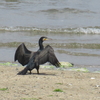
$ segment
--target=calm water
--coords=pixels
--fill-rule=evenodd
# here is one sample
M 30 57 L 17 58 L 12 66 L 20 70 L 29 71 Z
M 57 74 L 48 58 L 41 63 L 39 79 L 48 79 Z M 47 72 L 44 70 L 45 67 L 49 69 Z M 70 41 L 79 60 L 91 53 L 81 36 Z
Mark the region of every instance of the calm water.
M 66 61 L 71 62 L 75 64 L 75 66 L 92 66 L 92 68 L 95 66 L 99 66 L 100 64 L 100 4 L 100 0 L 49 0 L 0 0 L 0 62 L 8 61 L 13 62 L 14 54 L 17 47 L 20 43 L 25 42 L 26 45 L 30 50 L 35 51 L 39 48 L 37 43 L 38 39 L 42 36 L 47 36 L 53 39 L 52 41 L 48 41 L 43 44 L 45 45 L 49 44 L 54 48 L 56 55 L 60 61 Z M 100 67 L 95 67 L 94 70 L 99 70 L 100 68 Z

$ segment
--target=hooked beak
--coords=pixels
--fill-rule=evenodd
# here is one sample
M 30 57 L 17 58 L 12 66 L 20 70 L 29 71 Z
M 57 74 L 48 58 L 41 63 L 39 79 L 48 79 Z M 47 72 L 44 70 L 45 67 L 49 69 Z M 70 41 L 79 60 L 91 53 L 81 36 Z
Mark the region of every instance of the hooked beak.
M 53 40 L 51 38 L 47 38 L 47 40 Z
M 50 38 L 44 38 L 43 41 L 49 40 L 53 40 Z

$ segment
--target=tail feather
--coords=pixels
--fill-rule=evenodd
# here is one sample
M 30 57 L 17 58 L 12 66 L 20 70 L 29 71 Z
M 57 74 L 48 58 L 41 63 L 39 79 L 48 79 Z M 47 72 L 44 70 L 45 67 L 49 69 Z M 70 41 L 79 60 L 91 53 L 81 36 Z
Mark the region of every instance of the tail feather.
M 26 66 L 23 70 L 16 74 L 19 75 L 25 75 L 27 73 L 28 69 Z

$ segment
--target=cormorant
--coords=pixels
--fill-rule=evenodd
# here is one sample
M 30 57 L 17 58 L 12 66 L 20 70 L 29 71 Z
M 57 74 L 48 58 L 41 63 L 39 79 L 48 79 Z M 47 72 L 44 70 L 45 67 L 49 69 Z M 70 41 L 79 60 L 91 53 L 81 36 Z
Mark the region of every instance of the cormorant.
M 39 74 L 39 65 L 43 64 L 47 62 L 49 62 L 53 65 L 57 67 L 60 67 L 60 64 L 54 53 L 54 52 L 53 48 L 49 45 L 48 45 L 44 48 L 43 44 L 42 43 L 47 40 L 49 40 L 49 38 L 45 37 L 41 37 L 39 40 L 39 44 L 38 42 L 39 45 L 39 49 L 35 52 L 33 52 L 27 49 L 24 43 L 21 44 L 17 49 L 15 53 L 15 59 L 14 59 L 15 61 L 18 60 L 18 62 L 24 66 L 25 64 L 26 66 L 23 70 L 18 73 L 18 75 L 25 75 L 29 69 L 30 73 L 31 75 L 31 70 L 35 68 L 37 69 L 37 74 Z

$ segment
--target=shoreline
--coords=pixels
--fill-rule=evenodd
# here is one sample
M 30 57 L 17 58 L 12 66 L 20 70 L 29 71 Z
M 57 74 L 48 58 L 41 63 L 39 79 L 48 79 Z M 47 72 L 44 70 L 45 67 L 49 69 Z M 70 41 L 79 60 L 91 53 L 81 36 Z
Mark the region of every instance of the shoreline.
M 100 66 L 99 65 L 97 66 L 91 65 L 93 66 L 89 65 L 72 65 L 71 63 L 62 61 L 61 63 L 60 61 L 61 65 L 59 68 L 57 68 L 54 66 L 50 64 L 46 63 L 47 64 L 40 65 L 40 68 L 53 69 L 62 70 L 73 71 L 86 72 L 96 73 L 100 73 Z M 0 62 L 0 66 L 6 66 L 19 67 L 26 67 L 21 65 L 21 64 L 14 62 L 8 62 L 4 61 L 6 62 Z
M 87 73 L 74 71 L 60 70 L 54 70 L 50 69 L 40 68 L 40 75 L 35 74 L 37 73 L 35 69 L 33 71 L 32 69 L 32 74 L 22 75 L 17 75 L 17 71 L 18 72 L 24 68 L 22 67 L 16 67 L 4 66 L 0 66 L 0 96 L 1 94 L 0 99 L 3 100 L 41 100 L 53 100 L 51 99 L 58 100 L 88 100 L 90 99 L 95 100 L 99 100 L 100 98 L 100 73 Z

